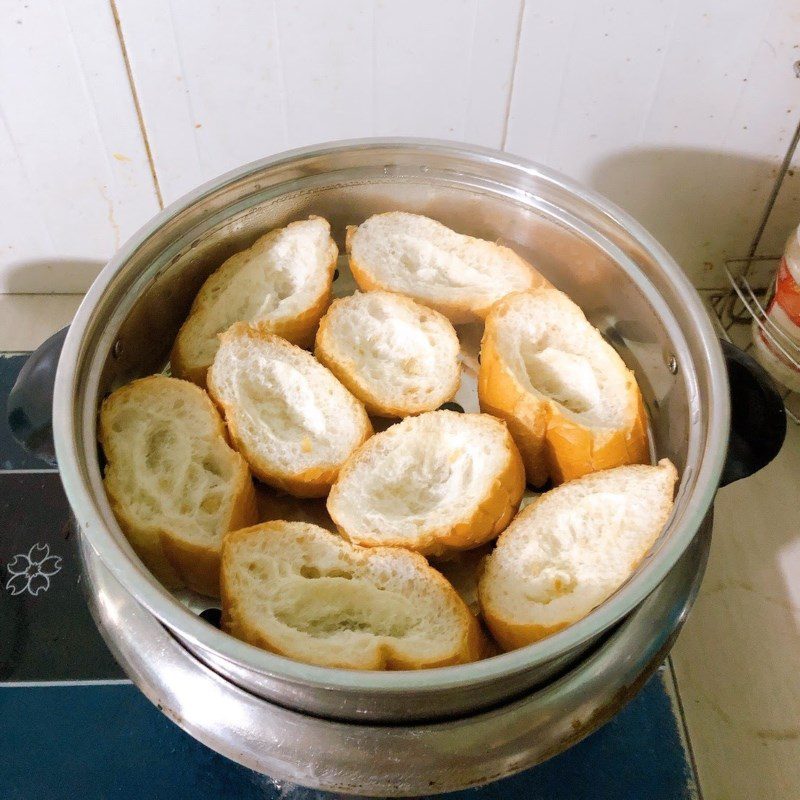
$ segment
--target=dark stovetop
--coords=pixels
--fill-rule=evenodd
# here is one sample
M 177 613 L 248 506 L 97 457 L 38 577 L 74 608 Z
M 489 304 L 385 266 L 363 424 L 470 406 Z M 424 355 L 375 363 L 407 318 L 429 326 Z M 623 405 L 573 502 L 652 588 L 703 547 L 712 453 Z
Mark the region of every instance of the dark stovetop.
M 249 800 L 334 798 L 328 794 L 277 783 L 232 762 L 201 745 L 161 714 L 125 677 L 98 635 L 83 598 L 75 534 L 57 471 L 24 452 L 12 439 L 5 423 L 6 396 L 26 355 L 0 355 L 0 573 L 0 753 L 0 797 L 4 800 L 172 800 L 218 798 Z M 687 756 L 671 668 L 666 663 L 617 718 L 567 752 L 534 769 L 483 788 L 442 796 L 454 800 L 540 800 L 687 800 L 698 796 L 694 774 Z

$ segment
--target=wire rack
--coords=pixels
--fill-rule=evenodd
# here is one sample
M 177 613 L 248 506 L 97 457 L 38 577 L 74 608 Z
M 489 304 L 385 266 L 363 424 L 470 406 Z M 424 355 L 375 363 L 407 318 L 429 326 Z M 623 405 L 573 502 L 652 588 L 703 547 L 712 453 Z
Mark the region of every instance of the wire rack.
M 720 331 L 725 338 L 747 351 L 753 349 L 752 329 L 754 321 L 773 350 L 778 353 L 790 364 L 800 370 L 800 345 L 789 337 L 767 316 L 766 311 L 771 295 L 774 277 L 781 255 L 730 259 L 724 262 L 724 270 L 732 288 L 709 293 L 709 304 L 719 324 Z M 796 423 L 800 424 L 800 393 L 784 389 L 783 394 L 788 416 Z

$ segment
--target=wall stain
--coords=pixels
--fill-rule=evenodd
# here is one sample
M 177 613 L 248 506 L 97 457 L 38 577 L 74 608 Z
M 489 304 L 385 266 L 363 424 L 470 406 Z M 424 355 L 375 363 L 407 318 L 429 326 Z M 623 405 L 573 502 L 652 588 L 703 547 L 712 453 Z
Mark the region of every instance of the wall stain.
M 746 733 L 763 741 L 794 741 L 800 739 L 800 726 L 795 726 L 784 728 L 769 728 L 757 727 L 737 722 L 726 712 L 718 702 L 709 698 L 703 698 L 706 704 L 727 726 Z
M 745 580 L 734 579 L 726 581 L 718 581 L 702 586 L 700 594 L 704 598 L 719 593 L 728 589 L 739 589 L 752 594 L 756 595 L 763 600 L 778 606 L 791 613 L 798 611 L 790 599 L 783 597 L 768 594 L 762 591 L 750 582 Z
M 761 739 L 776 741 L 791 741 L 800 739 L 800 727 L 791 727 L 783 729 L 755 729 L 754 732 L 757 737 Z
M 113 202 L 108 192 L 106 184 L 97 183 L 101 195 L 106 202 L 108 209 L 107 218 L 112 228 L 114 235 L 114 247 L 115 251 L 120 248 L 121 240 L 121 236 L 120 229 L 115 217 L 115 211 Z

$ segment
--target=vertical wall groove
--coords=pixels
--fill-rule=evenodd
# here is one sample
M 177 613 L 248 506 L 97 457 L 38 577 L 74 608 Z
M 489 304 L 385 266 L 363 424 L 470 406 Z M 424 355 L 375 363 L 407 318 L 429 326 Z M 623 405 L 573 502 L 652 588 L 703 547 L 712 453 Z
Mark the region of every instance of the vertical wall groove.
M 129 57 L 115 0 L 109 0 L 130 89 L 151 174 L 159 206 L 163 210 L 164 202 L 156 169 L 137 90 L 133 77 Z
M 520 7 L 517 24 L 511 79 L 508 94 L 504 120 L 501 147 L 502 150 L 506 150 L 510 117 L 516 77 L 518 68 L 520 44 L 522 33 L 522 28 L 526 5 L 526 0 L 522 0 Z

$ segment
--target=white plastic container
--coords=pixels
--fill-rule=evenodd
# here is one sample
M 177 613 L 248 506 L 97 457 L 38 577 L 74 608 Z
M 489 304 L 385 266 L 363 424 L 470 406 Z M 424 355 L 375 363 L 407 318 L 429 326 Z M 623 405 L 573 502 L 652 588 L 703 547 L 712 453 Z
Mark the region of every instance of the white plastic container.
M 776 275 L 770 300 L 767 306 L 765 316 L 762 320 L 753 319 L 752 332 L 756 358 L 778 382 L 793 392 L 800 392 L 800 226 L 789 238 Z

